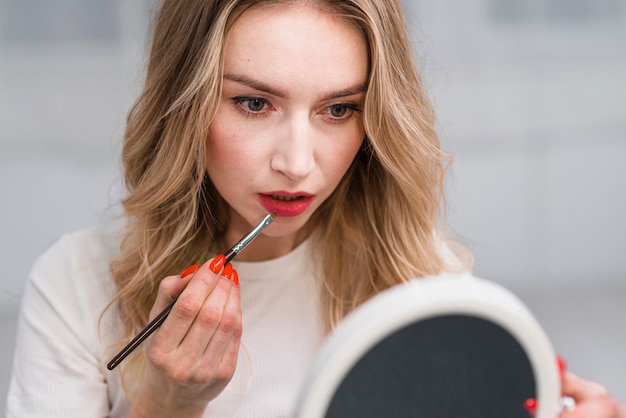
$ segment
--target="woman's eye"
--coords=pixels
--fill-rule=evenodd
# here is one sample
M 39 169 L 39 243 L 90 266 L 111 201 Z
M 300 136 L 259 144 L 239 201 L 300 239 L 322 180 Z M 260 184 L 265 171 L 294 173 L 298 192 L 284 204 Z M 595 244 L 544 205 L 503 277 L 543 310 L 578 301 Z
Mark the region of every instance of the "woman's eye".
M 265 102 L 263 99 L 257 98 L 252 98 L 250 99 L 245 101 L 246 105 L 246 106 L 250 111 L 254 112 L 258 112 L 263 110 L 265 106 Z
M 341 118 L 345 116 L 349 109 L 348 109 L 347 105 L 343 104 L 336 104 L 331 106 L 330 106 L 329 110 L 332 117 L 337 118 Z
M 353 117 L 357 115 L 360 111 L 359 107 L 355 104 L 347 103 L 338 103 L 329 106 L 325 108 L 325 112 L 326 116 L 331 122 L 340 123 L 349 121 Z
M 261 98 L 255 97 L 235 97 L 234 100 L 238 107 L 242 108 L 243 111 L 253 113 L 259 113 L 265 110 L 268 104 L 266 100 Z

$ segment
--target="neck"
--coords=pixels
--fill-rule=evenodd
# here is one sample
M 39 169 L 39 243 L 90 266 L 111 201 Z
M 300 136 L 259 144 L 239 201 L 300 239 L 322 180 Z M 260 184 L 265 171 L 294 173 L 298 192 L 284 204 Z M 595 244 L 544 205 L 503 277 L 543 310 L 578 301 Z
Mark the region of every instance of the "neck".
M 237 260 L 242 261 L 263 261 L 278 258 L 292 251 L 301 241 L 296 239 L 296 235 L 292 236 L 273 237 L 263 236 L 259 236 L 251 243 L 237 256 Z
M 297 231 L 289 234 L 277 236 L 269 236 L 262 233 L 258 236 L 237 256 L 237 260 L 242 261 L 264 261 L 274 259 L 282 256 L 290 252 L 305 240 L 310 235 L 311 231 L 309 227 L 305 226 Z M 225 251 L 223 248 L 229 247 L 235 244 L 243 235 L 240 231 L 235 233 L 234 228 L 229 228 L 229 230 L 222 239 L 221 249 L 217 251 Z

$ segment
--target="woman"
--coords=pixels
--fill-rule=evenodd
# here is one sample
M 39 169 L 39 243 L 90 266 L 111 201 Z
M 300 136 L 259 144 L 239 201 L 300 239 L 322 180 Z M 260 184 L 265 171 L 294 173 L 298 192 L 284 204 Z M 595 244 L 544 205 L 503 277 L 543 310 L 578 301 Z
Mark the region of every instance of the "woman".
M 124 199 L 125 221 L 66 236 L 37 261 L 25 292 L 9 406 L 9 416 L 129 416 L 134 417 L 289 416 L 302 378 L 324 336 L 344 316 L 376 293 L 408 279 L 466 268 L 449 250 L 440 220 L 445 166 L 434 127 L 433 113 L 417 75 L 399 4 L 389 0 L 319 1 L 197 0 L 165 0 L 157 17 L 145 86 L 129 115 L 123 153 L 128 196 Z M 581 403 L 571 417 L 617 417 L 617 404 L 610 398 L 598 395 L 567 373 L 564 388 Z M 161 327 L 113 373 L 103 369 L 108 359 L 174 299 L 175 306 Z M 224 265 L 223 253 L 270 211 L 278 217 L 232 264 Z M 586 404 L 607 409 L 605 415 L 580 415 Z

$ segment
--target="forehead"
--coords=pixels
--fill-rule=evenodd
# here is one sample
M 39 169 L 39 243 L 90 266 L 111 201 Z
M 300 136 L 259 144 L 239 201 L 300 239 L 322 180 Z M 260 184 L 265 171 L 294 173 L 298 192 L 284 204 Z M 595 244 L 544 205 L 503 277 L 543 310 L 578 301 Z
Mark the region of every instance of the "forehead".
M 354 24 L 321 8 L 304 4 L 285 5 L 266 7 L 254 7 L 246 11 L 234 22 L 225 44 L 225 72 L 252 74 L 259 77 L 268 77 L 274 79 L 285 79 L 319 77 L 352 83 L 359 79 L 365 80 L 367 76 L 368 56 L 365 36 Z

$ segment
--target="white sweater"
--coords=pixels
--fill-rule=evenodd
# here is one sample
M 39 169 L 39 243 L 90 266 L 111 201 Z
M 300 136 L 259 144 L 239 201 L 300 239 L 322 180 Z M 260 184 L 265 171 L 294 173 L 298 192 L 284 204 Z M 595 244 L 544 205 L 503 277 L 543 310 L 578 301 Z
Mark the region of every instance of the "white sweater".
M 119 248 L 118 228 L 112 224 L 66 235 L 45 252 L 34 265 L 24 291 L 18 325 L 14 364 L 7 404 L 7 418 L 50 417 L 122 417 L 128 414 L 130 404 L 120 387 L 117 371 L 108 371 L 105 365 L 115 353 L 109 346 L 117 340 L 121 326 L 110 309 L 99 326 L 100 315 L 115 292 L 108 268 L 109 262 Z M 220 396 L 209 404 L 204 417 L 286 417 L 291 415 L 302 381 L 322 341 L 317 288 L 306 242 L 288 254 L 275 260 L 260 262 L 233 262 L 239 275 L 242 298 L 243 336 L 236 372 L 231 382 Z

